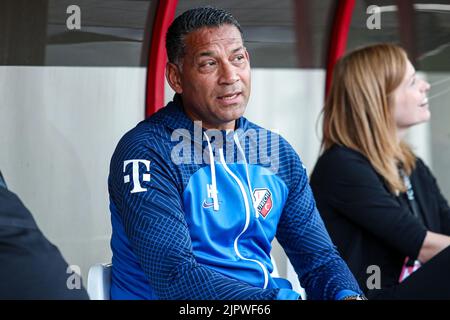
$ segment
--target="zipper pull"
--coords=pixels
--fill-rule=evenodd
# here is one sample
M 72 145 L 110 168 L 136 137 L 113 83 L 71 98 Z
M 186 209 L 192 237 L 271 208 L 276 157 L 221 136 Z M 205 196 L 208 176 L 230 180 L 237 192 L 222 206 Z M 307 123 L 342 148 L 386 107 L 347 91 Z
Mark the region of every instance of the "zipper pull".
M 216 186 L 213 184 L 207 184 L 207 190 L 208 198 L 212 198 L 213 200 L 213 209 L 214 211 L 218 211 L 219 210 L 218 195 L 217 197 L 218 193 Z

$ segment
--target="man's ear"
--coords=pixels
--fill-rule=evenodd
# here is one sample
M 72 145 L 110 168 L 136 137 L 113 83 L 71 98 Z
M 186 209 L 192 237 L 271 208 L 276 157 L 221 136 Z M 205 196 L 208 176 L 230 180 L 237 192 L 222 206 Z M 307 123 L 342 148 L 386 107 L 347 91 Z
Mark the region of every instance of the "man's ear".
M 168 62 L 166 66 L 166 79 L 170 86 L 176 93 L 181 94 L 183 90 L 182 91 L 181 78 L 181 72 L 178 66 L 179 65 L 173 64 L 175 63 Z

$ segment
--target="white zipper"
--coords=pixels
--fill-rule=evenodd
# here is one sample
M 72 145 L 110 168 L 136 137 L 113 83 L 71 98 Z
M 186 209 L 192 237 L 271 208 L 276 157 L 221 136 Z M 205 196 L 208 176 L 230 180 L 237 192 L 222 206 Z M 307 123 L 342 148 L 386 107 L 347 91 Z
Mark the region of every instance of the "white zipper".
M 207 191 L 208 197 L 213 199 L 213 210 L 215 211 L 219 211 L 218 193 L 216 179 L 215 166 L 215 162 L 211 144 L 208 136 L 205 131 L 204 134 L 208 144 L 210 162 L 211 174 L 212 178 L 212 182 L 211 186 L 207 185 Z
M 245 226 L 241 232 L 236 238 L 234 242 L 234 249 L 238 257 L 243 260 L 254 262 L 258 264 L 262 270 L 264 275 L 264 284 L 263 289 L 266 289 L 268 284 L 268 271 L 261 262 L 256 260 L 243 257 L 239 251 L 238 246 L 238 240 L 242 235 L 248 228 L 250 221 L 250 211 L 249 202 L 244 187 L 242 183 L 239 179 L 229 168 L 224 160 L 223 149 L 219 149 L 220 156 L 220 160 L 222 164 L 227 172 L 238 184 L 244 199 L 246 216 Z

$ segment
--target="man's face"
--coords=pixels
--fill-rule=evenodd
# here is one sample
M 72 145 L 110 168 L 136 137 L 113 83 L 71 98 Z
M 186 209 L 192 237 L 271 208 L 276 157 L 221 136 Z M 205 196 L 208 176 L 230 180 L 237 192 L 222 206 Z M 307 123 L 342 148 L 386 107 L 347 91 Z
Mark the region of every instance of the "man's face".
M 186 113 L 193 120 L 201 120 L 204 128 L 211 129 L 234 129 L 236 119 L 243 115 L 250 95 L 250 71 L 249 56 L 243 44 L 240 32 L 235 26 L 226 24 L 220 27 L 202 28 L 187 35 L 185 39 L 185 55 L 182 61 L 181 72 L 175 65 L 171 66 L 172 73 L 176 73 L 177 83 L 171 83 L 169 74 L 168 80 L 174 90 L 181 95 Z

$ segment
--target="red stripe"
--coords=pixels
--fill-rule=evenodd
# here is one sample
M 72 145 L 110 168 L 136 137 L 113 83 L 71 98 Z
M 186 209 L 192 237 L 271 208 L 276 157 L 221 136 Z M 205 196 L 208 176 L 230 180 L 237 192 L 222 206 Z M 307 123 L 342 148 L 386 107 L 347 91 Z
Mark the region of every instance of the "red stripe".
M 145 113 L 146 117 L 151 115 L 164 106 L 164 95 L 165 73 L 165 68 L 167 59 L 165 47 L 165 36 L 168 29 L 174 18 L 176 7 L 179 0 L 159 0 L 155 21 L 153 27 L 150 49 L 147 72 L 146 99 L 146 108 Z
M 329 48 L 327 65 L 326 82 L 326 95 L 328 95 L 331 83 L 333 70 L 336 63 L 339 58 L 345 53 L 347 45 L 348 35 L 351 23 L 352 16 L 354 9 L 355 4 L 355 0 L 339 0 L 335 16 L 333 23 L 333 28 L 331 32 L 330 43 Z

